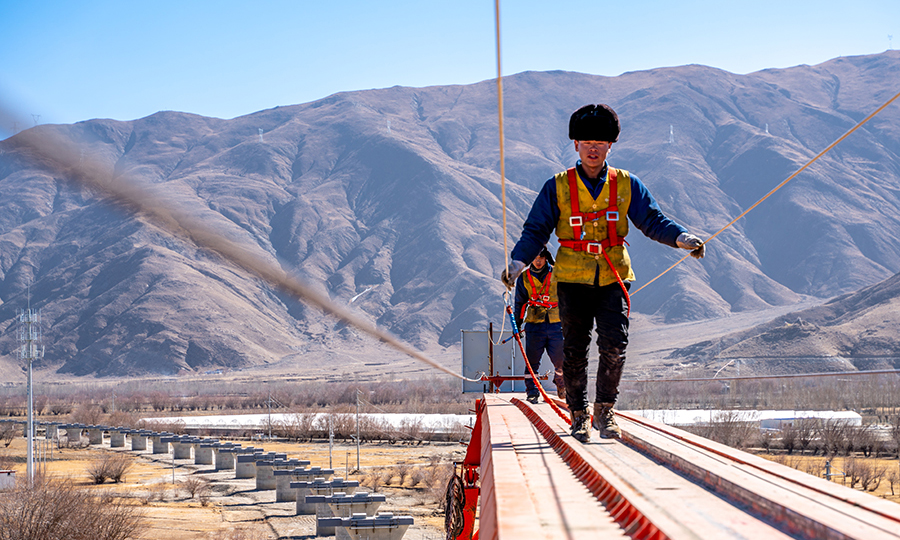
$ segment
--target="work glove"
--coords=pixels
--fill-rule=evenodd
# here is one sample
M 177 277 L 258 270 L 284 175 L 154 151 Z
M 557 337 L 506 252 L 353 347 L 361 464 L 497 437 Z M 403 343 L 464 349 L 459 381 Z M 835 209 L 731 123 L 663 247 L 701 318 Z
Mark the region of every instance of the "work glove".
M 691 250 L 691 256 L 697 259 L 702 259 L 705 255 L 705 245 L 702 240 L 698 237 L 689 233 L 681 233 L 676 241 L 677 247 L 684 249 Z
M 508 289 L 512 289 L 515 285 L 517 277 L 523 272 L 527 265 L 523 262 L 515 260 L 511 260 L 508 267 L 503 270 L 499 278 Z

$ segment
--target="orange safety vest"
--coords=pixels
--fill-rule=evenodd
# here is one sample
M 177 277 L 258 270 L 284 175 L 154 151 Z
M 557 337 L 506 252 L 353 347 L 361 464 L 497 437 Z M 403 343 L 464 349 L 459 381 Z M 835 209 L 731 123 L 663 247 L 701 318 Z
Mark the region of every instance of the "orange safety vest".
M 546 322 L 555 323 L 560 322 L 555 282 L 552 279 L 552 267 L 548 272 L 543 281 L 540 290 L 535 282 L 529 265 L 523 276 L 523 283 L 529 294 L 529 300 L 523 305 L 519 319 L 527 323 L 542 323 Z M 529 305 L 533 309 L 528 309 Z M 528 314 L 526 319 L 526 309 Z
M 595 274 L 599 274 L 599 286 L 618 282 L 626 296 L 630 312 L 630 298 L 622 280 L 631 281 L 635 279 L 623 238 L 628 234 L 627 213 L 631 198 L 630 179 L 627 172 L 607 167 L 607 180 L 599 196 L 594 200 L 574 167 L 556 176 L 557 198 L 561 217 L 556 229 L 560 245 L 556 268 L 558 281 L 593 284 Z M 583 213 L 579 199 L 591 205 L 591 211 Z M 619 189 L 618 180 L 620 175 L 624 177 L 623 189 Z M 606 205 L 600 203 L 606 192 Z M 599 263 L 602 256 L 607 264 Z

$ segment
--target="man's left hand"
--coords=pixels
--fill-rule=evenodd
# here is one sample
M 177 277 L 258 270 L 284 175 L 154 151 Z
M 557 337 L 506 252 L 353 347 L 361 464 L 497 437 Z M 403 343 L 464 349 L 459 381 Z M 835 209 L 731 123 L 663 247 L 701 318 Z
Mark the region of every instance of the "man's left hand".
M 698 237 L 689 233 L 681 233 L 676 241 L 679 248 L 691 250 L 691 256 L 697 259 L 702 259 L 705 255 L 705 245 L 702 240 Z
M 515 288 L 516 279 L 525 269 L 527 265 L 523 262 L 515 260 L 511 260 L 508 266 L 502 272 L 500 278 L 504 285 L 509 289 Z

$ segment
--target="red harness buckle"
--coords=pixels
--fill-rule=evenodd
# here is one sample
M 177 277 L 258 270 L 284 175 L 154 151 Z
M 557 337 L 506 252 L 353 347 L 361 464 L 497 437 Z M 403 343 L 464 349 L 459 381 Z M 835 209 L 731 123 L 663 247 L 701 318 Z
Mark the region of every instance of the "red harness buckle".
M 602 253 L 602 244 L 600 243 L 590 242 L 585 245 L 585 251 L 590 254 L 598 254 Z

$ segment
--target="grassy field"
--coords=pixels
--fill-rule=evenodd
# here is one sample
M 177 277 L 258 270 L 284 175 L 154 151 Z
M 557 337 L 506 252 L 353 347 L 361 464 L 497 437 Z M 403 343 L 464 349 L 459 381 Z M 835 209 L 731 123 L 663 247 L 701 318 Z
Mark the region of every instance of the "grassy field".
M 849 460 L 845 457 L 834 457 L 776 454 L 758 454 L 762 457 L 821 478 L 825 478 L 826 461 L 830 461 L 832 474 L 831 481 L 850 487 L 852 472 L 855 466 L 862 465 L 864 470 L 867 466 L 874 473 L 881 469 L 883 473 L 880 480 L 873 478 L 868 489 L 864 489 L 858 484 L 851 487 L 878 497 L 895 502 L 900 504 L 900 461 L 895 458 L 868 458 L 856 457 Z M 893 486 L 890 480 L 893 473 Z
M 158 455 L 121 449 L 109 449 L 107 440 L 102 447 L 53 449 L 53 456 L 35 470 L 52 477 L 69 479 L 79 487 L 108 491 L 141 508 L 146 526 L 143 537 L 177 540 L 215 539 L 252 540 L 274 538 L 314 538 L 315 516 L 295 516 L 295 503 L 275 503 L 275 491 L 256 491 L 254 479 L 234 479 L 234 471 L 216 472 L 210 465 L 194 465 L 192 460 L 177 460 L 173 466 L 171 454 Z M 356 471 L 356 445 L 334 445 L 331 456 L 335 475 L 357 480 L 361 483 L 359 491 L 375 491 L 385 494 L 387 499 L 378 511 L 390 511 L 397 515 L 411 515 L 415 521 L 403 538 L 413 540 L 436 540 L 443 537 L 443 512 L 438 508 L 452 462 L 461 460 L 465 449 L 457 443 L 408 444 L 362 444 L 360 451 L 360 470 Z M 329 467 L 329 446 L 327 442 L 299 443 L 270 442 L 262 444 L 255 442 L 253 446 L 271 451 L 288 453 L 288 458 L 308 459 L 312 466 Z M 95 485 L 87 471 L 94 464 L 110 453 L 132 456 L 133 462 L 122 482 Z M 20 436 L 7 448 L 0 449 L 0 458 L 12 464 L 20 480 L 25 476 L 26 441 Z M 204 496 L 191 497 L 185 489 L 185 480 L 201 477 L 209 488 Z M 405 472 L 402 486 L 400 470 Z M 248 446 L 248 441 L 233 441 Z M 418 477 L 409 473 L 420 470 Z

